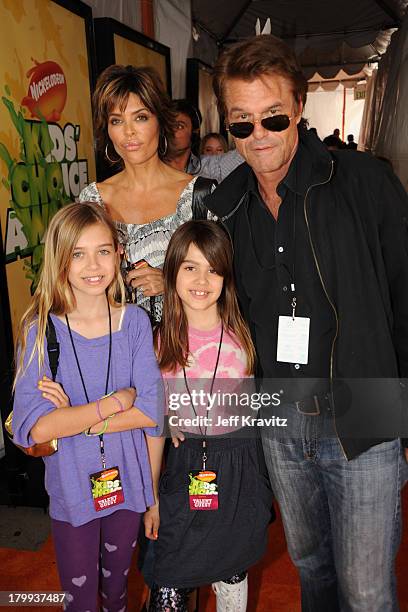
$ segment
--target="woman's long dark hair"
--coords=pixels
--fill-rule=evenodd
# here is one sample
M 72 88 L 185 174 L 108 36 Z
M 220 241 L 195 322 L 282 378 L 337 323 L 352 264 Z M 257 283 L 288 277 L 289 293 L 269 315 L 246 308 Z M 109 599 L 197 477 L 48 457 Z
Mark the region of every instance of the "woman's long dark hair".
M 223 278 L 223 287 L 217 304 L 220 317 L 225 330 L 232 332 L 247 355 L 247 374 L 253 374 L 255 362 L 255 352 L 249 331 L 241 315 L 238 304 L 233 276 L 233 259 L 231 242 L 225 230 L 214 221 L 188 221 L 176 230 L 169 243 L 163 268 L 164 278 L 164 295 L 163 314 L 161 323 L 155 334 L 155 343 L 159 366 L 164 371 L 174 372 L 178 367 L 186 367 L 188 363 L 189 352 L 188 333 L 188 324 L 181 300 L 177 293 L 176 286 L 177 277 L 180 267 L 185 260 L 189 246 L 193 244 L 198 248 L 214 270 Z

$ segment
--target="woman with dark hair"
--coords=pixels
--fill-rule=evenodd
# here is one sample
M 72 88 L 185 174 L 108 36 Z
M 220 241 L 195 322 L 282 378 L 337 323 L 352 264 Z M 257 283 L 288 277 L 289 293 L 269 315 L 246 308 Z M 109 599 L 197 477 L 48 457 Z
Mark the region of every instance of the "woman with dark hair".
M 123 246 L 128 270 L 126 282 L 132 289 L 132 299 L 151 313 L 152 319 L 160 320 L 162 306 L 163 282 L 161 269 L 168 243 L 172 234 L 177 227 L 192 217 L 192 205 L 194 186 L 197 178 L 173 168 L 163 161 L 173 144 L 176 116 L 159 76 L 152 68 L 116 65 L 111 65 L 99 77 L 93 97 L 94 120 L 97 148 L 118 172 L 101 183 L 92 183 L 83 190 L 79 197 L 80 201 L 96 201 L 105 207 L 115 223 Z

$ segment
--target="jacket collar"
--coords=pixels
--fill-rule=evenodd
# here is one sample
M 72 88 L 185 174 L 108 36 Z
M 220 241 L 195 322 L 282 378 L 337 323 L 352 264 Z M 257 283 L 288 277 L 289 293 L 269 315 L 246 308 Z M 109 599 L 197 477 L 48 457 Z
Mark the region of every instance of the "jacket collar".
M 201 169 L 201 162 L 200 158 L 196 156 L 192 151 L 190 155 L 187 166 L 185 171 L 190 174 L 195 175 L 199 173 Z
M 333 157 L 322 142 L 311 132 L 299 126 L 299 146 L 286 176 L 278 187 L 278 192 L 282 187 L 303 195 L 311 185 L 322 183 L 329 180 L 333 162 Z M 222 219 L 231 216 L 242 204 L 248 200 L 251 193 L 257 192 L 257 181 L 252 169 L 247 163 L 243 163 L 234 170 L 217 188 L 212 195 L 206 199 L 206 205 L 210 211 Z

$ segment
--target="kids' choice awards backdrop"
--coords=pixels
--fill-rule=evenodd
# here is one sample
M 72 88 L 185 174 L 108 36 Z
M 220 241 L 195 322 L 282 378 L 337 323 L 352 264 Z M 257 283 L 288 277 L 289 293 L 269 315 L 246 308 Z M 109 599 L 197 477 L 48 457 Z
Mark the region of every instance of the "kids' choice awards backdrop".
M 92 77 L 89 59 L 92 55 L 91 41 L 92 11 L 81 2 L 68 0 L 0 0 L 0 175 L 0 218 L 12 328 L 14 335 L 19 321 L 37 284 L 43 251 L 43 237 L 51 218 L 60 207 L 76 198 L 83 187 L 95 178 L 90 82 Z

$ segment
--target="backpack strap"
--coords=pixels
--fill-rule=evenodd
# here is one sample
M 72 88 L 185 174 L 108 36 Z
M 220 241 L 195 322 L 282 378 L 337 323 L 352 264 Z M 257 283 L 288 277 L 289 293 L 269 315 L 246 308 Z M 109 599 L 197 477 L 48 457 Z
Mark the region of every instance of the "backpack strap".
M 216 180 L 203 177 L 200 176 L 196 179 L 193 190 L 192 209 L 192 220 L 206 220 L 208 215 L 208 208 L 205 206 L 204 201 L 207 196 L 211 194 L 213 190 L 218 184 Z
M 47 321 L 46 333 L 47 345 L 47 350 L 52 377 L 53 381 L 55 381 L 56 376 L 58 368 L 60 352 L 60 347 L 57 339 L 55 327 L 51 318 L 48 314 Z

